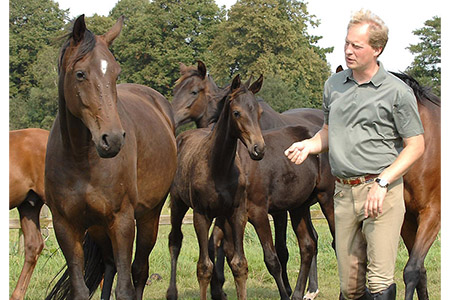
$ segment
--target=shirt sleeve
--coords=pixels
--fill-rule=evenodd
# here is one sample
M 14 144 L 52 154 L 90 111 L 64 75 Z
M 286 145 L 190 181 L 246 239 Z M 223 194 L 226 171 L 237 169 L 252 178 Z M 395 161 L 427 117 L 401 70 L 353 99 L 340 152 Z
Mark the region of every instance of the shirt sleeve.
M 417 101 L 411 89 L 408 90 L 398 94 L 398 96 L 394 104 L 393 110 L 393 114 L 395 125 L 399 134 L 402 138 L 406 138 L 416 136 L 424 133 L 423 127 L 418 110 Z

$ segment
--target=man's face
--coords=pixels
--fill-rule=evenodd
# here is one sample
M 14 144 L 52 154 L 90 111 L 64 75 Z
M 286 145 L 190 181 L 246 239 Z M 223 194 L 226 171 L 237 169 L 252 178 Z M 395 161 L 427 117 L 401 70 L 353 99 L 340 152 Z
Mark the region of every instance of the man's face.
M 345 58 L 347 67 L 355 71 L 363 71 L 368 68 L 377 63 L 377 56 L 381 53 L 381 49 L 376 49 L 372 48 L 369 44 L 369 24 L 358 24 L 351 26 L 348 30 L 345 42 Z

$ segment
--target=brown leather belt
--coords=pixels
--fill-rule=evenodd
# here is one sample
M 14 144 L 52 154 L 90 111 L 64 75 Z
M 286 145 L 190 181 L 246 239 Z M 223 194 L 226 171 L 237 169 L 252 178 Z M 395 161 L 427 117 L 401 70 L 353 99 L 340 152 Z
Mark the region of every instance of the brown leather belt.
M 379 176 L 376 174 L 369 174 L 369 175 L 353 178 L 348 178 L 348 179 L 336 177 L 336 181 L 343 184 L 352 185 L 358 185 L 364 183 L 369 182 L 373 180 Z

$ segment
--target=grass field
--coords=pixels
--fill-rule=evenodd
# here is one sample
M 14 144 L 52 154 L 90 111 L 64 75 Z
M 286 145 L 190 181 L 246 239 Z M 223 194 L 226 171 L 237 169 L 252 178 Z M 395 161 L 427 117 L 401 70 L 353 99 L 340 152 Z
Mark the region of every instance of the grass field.
M 279 294 L 274 281 L 268 272 L 263 261 L 263 252 L 253 227 L 249 224 L 246 229 L 245 242 L 245 250 L 249 268 L 249 273 L 247 286 L 248 299 L 279 299 Z M 320 293 L 316 299 L 331 300 L 338 300 L 339 286 L 335 255 L 331 245 L 331 237 L 325 219 L 312 221 L 319 235 L 318 273 Z M 198 248 L 195 233 L 192 225 L 183 225 L 184 240 L 179 259 L 177 282 L 180 299 L 198 299 L 198 285 L 196 275 L 196 265 L 198 257 Z M 50 230 L 46 245 L 38 262 L 25 299 L 44 299 L 46 291 L 53 278 L 65 263 L 64 257 L 58 247 L 53 231 Z M 157 273 L 161 275 L 162 279 L 158 281 L 153 281 L 145 288 L 144 299 L 164 299 L 170 276 L 170 257 L 168 249 L 168 235 L 171 227 L 163 224 L 160 228 L 157 243 L 150 257 L 150 274 Z M 441 243 L 439 234 L 428 255 L 425 263 L 427 270 L 430 300 L 441 300 Z M 9 286 L 11 294 L 15 286 L 23 264 L 23 255 L 17 255 L 18 241 L 18 230 L 10 230 L 9 247 Z M 288 270 L 291 286 L 295 286 L 300 264 L 299 252 L 296 239 L 292 229 L 288 227 L 288 238 L 287 243 L 290 255 Z M 402 242 L 399 247 L 395 278 L 398 286 L 397 299 L 404 299 L 404 285 L 402 279 L 402 271 L 409 256 Z M 225 275 L 227 280 L 224 287 L 229 299 L 237 299 L 232 275 L 227 265 Z M 99 292 L 92 299 L 99 299 Z M 9 217 L 17 217 L 13 211 Z

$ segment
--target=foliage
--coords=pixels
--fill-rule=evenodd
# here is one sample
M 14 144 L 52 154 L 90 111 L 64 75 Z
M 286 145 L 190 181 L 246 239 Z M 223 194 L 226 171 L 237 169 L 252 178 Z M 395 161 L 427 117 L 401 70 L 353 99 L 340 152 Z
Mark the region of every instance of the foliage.
M 32 1 L 16 0 L 10 0 L 9 36 L 10 38 L 9 50 L 10 66 L 10 93 L 12 97 L 16 96 L 20 93 L 26 95 L 31 87 L 36 85 L 36 79 L 29 73 L 29 67 L 36 61 L 38 52 L 46 45 L 50 45 L 61 32 L 67 19 L 67 11 L 59 9 L 58 4 L 51 0 L 36 0 Z
M 264 74 L 264 85 L 259 95 L 279 112 L 296 107 L 320 107 L 322 100 L 322 87 L 330 72 L 325 56 L 332 48 L 321 48 L 316 44 L 322 37 L 308 35 L 308 28 L 319 26 L 319 21 L 308 13 L 306 3 L 298 0 L 239 0 L 227 12 L 224 6 L 219 8 L 213 0 L 153 0 L 120 0 L 107 16 L 94 15 L 86 18 L 87 27 L 95 34 L 104 34 L 122 14 L 126 17 L 122 33 L 115 41 L 111 50 L 121 66 L 122 72 L 118 82 L 132 82 L 151 86 L 170 99 L 175 80 L 179 77 L 179 63 L 193 64 L 198 60 L 203 60 L 220 87 L 229 83 L 233 75 L 240 73 L 243 78 Z M 72 25 L 68 17 L 70 11 L 60 9 L 55 0 L 10 0 L 9 37 L 10 83 L 10 130 L 29 127 L 39 127 L 49 129 L 57 113 L 57 60 L 63 36 Z M 413 32 L 420 37 L 421 42 L 408 48 L 416 56 L 415 61 L 407 71 L 425 85 L 432 85 L 435 93 L 440 95 L 440 18 L 436 17 L 425 22 L 425 27 Z
M 277 78 L 278 82 L 285 81 L 287 85 L 291 86 L 298 95 L 296 98 L 307 99 L 316 106 L 320 105 L 322 98 L 322 90 L 324 81 L 329 77 L 330 71 L 325 59 L 325 53 L 331 49 L 321 49 L 315 44 L 320 37 L 309 36 L 307 32 L 307 25 L 316 26 L 317 22 L 307 13 L 306 4 L 295 0 L 239 0 L 231 8 L 228 14 L 228 19 L 220 24 L 218 34 L 210 48 L 215 55 L 211 70 L 220 83 L 226 83 L 234 74 L 239 73 L 244 77 L 263 74 L 267 77 Z M 295 103 L 289 108 L 301 106 Z M 270 103 L 270 99 L 264 99 Z
M 441 60 L 441 18 L 436 16 L 431 19 L 426 21 L 424 27 L 423 27 L 412 32 L 419 37 L 421 41 L 417 44 L 411 45 L 408 48 L 415 57 L 411 66 L 406 71 L 423 85 L 432 87 L 434 93 L 440 97 L 441 91 L 441 66 L 440 68 Z
M 156 0 L 144 6 L 129 19 L 122 34 L 125 38 L 118 41 L 115 45 L 114 50 L 122 66 L 121 79 L 125 81 L 143 84 L 154 88 L 166 96 L 170 95 L 174 82 L 179 76 L 179 62 L 192 62 L 198 59 L 208 60 L 207 48 L 215 35 L 217 24 L 223 19 L 223 14 L 213 0 L 164 1 Z

